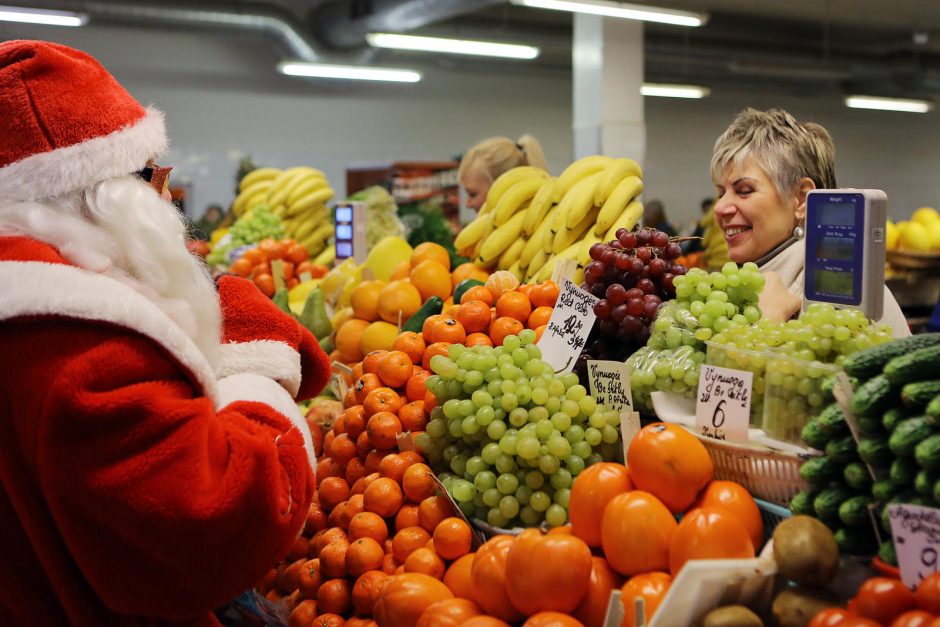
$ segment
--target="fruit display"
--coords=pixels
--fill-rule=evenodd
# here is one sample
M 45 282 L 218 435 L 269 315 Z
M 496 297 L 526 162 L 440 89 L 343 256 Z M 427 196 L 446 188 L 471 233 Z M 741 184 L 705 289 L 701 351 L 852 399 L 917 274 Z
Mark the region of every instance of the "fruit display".
M 686 274 L 686 268 L 675 261 L 681 254 L 681 248 L 663 232 L 649 228 L 632 231 L 622 227 L 615 234 L 616 238 L 608 243 L 595 243 L 589 249 L 590 261 L 584 269 L 584 288 L 600 299 L 593 308 L 598 320 L 576 365 L 576 370 L 585 384 L 587 376 L 587 360 L 608 359 L 623 361 L 646 343 L 650 336 L 650 328 L 663 302 L 675 297 L 674 278 Z
M 280 239 L 284 238 L 284 230 L 282 220 L 263 205 L 243 214 L 227 231 L 225 235 L 212 244 L 212 250 L 206 259 L 207 264 L 212 268 L 226 267 L 235 260 L 243 248 L 252 246 L 267 238 Z
M 389 237 L 396 237 L 401 238 L 405 236 L 405 227 L 398 215 L 398 209 L 393 196 L 382 186 L 371 186 L 350 196 L 348 200 L 365 202 L 366 208 L 366 240 L 367 246 L 370 251 L 382 240 Z
M 305 248 L 293 239 L 281 239 L 264 238 L 255 247 L 242 247 L 228 268 L 229 273 L 252 280 L 262 293 L 271 298 L 275 297 L 275 266 L 278 266 L 286 288 L 289 290 L 300 284 L 301 280 L 319 279 L 326 275 L 329 269 L 324 265 L 311 262 Z
M 335 195 L 323 171 L 303 165 L 282 170 L 270 167 L 258 168 L 245 175 L 239 183 L 239 192 L 232 205 L 233 214 L 239 218 L 258 207 L 266 207 L 282 220 L 285 235 L 299 242 L 313 258 L 327 250 L 334 233 L 334 227 L 327 204 Z
M 886 226 L 886 248 L 890 251 L 902 251 L 918 253 L 940 253 L 940 214 L 936 209 L 929 207 L 922 207 L 913 212 L 909 220 L 901 221 L 896 224 L 889 220 Z
M 562 259 L 576 260 L 582 270 L 590 262 L 589 249 L 593 244 L 612 240 L 619 228 L 632 229 L 642 216 L 643 208 L 637 199 L 643 188 L 641 167 L 632 159 L 591 156 L 575 161 L 556 179 L 538 167 L 521 166 L 508 171 L 494 181 L 478 216 L 457 235 L 455 245 L 460 253 L 484 268 L 509 270 L 521 279 L 543 280 L 551 277 L 556 262 Z
M 884 576 L 873 577 L 862 582 L 856 593 L 848 602 L 845 608 L 839 607 L 826 608 L 817 613 L 809 624 L 810 627 L 825 627 L 839 625 L 865 625 L 889 627 L 929 627 L 937 624 L 940 617 L 940 573 L 933 573 L 923 578 L 913 591 L 896 577 Z

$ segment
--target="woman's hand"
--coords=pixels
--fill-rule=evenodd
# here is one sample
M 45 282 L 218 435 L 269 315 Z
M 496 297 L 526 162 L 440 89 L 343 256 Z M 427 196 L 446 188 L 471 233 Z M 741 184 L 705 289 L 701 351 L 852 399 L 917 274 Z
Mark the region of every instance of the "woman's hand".
M 789 292 L 776 272 L 768 271 L 762 273 L 765 278 L 765 284 L 759 296 L 759 304 L 762 314 L 762 318 L 774 321 L 783 322 L 789 320 L 800 310 L 802 303 L 801 298 Z

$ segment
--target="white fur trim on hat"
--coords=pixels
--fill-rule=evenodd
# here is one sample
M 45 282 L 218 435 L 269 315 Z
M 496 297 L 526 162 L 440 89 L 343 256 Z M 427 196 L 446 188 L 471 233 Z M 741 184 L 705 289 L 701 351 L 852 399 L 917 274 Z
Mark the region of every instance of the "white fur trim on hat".
M 132 173 L 143 168 L 148 160 L 156 158 L 163 154 L 168 146 L 163 113 L 152 107 L 147 107 L 145 116 L 132 125 L 104 136 L 92 138 L 84 142 L 29 156 L 0 169 L 0 198 L 35 201 L 55 197 L 91 186 L 97 182 Z
M 216 375 L 220 378 L 239 373 L 255 373 L 276 380 L 294 398 L 298 393 L 301 380 L 301 363 L 300 354 L 286 343 L 272 340 L 255 340 L 247 342 L 229 343 L 220 345 L 220 361 L 216 369 Z

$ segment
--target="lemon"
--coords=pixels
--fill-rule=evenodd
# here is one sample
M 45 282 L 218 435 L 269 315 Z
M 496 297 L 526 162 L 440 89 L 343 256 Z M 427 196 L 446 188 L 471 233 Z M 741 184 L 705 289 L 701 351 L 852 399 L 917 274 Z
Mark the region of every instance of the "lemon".
M 346 307 L 336 311 L 331 319 L 331 324 L 336 331 L 347 321 L 354 317 L 354 313 L 352 307 Z
M 940 220 L 938 220 L 926 225 L 927 232 L 929 237 L 930 251 L 935 252 L 940 252 Z
M 929 207 L 921 207 L 914 212 L 912 216 L 912 221 L 917 222 L 926 226 L 928 224 L 932 222 L 940 221 L 940 214 L 936 209 Z
M 903 226 L 900 231 L 899 242 L 899 248 L 903 250 L 918 252 L 926 252 L 930 250 L 930 237 L 926 227 L 918 222 L 909 222 Z
M 391 350 L 394 342 L 398 334 L 398 326 L 381 320 L 370 324 L 366 327 L 361 336 L 360 347 L 364 355 L 376 350 Z
M 371 269 L 376 278 L 385 281 L 390 280 L 391 274 L 400 263 L 411 258 L 413 249 L 403 238 L 395 236 L 384 237 L 370 251 L 364 265 Z
M 899 229 L 894 223 L 889 220 L 886 224 L 885 234 L 886 248 L 888 250 L 893 250 L 897 249 L 899 236 Z

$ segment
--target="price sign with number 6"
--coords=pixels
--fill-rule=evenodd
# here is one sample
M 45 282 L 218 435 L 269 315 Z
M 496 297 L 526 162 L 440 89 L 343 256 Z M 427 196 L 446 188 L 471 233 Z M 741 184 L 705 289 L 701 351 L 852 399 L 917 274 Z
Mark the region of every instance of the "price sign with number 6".
M 938 567 L 938 551 L 940 551 L 940 510 L 932 508 L 912 505 L 890 505 L 889 511 L 892 533 L 901 573 L 901 578 L 905 585 L 913 589 L 919 584 L 921 580 L 937 571 Z

